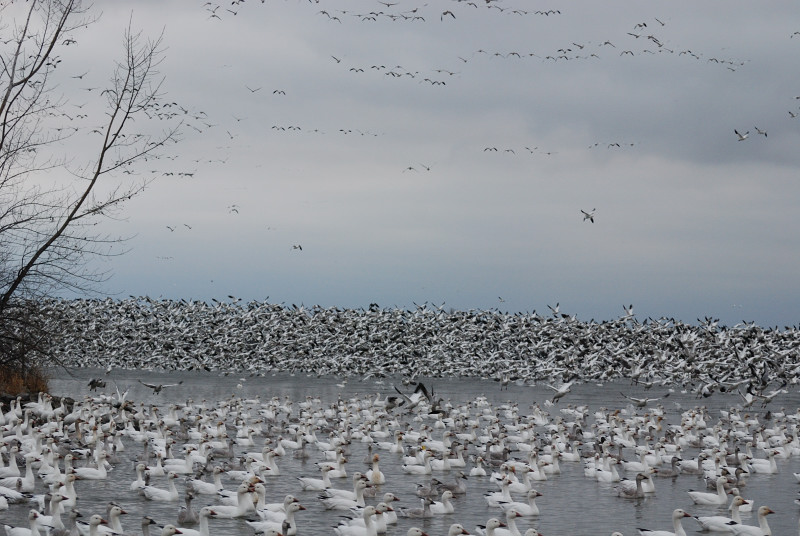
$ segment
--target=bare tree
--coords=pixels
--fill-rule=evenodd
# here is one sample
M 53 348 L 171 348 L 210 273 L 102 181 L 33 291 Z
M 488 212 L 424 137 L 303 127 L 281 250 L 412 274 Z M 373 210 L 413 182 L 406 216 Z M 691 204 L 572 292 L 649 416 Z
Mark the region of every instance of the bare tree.
M 150 179 L 137 179 L 135 163 L 156 158 L 171 144 L 177 141 L 182 123 L 177 103 L 163 103 L 162 82 L 158 67 L 162 57 L 162 36 L 147 40 L 127 26 L 123 39 L 124 58 L 117 62 L 106 88 L 86 88 L 93 101 L 78 122 L 66 96 L 58 92 L 64 66 L 58 52 L 69 46 L 79 46 L 78 33 L 88 25 L 96 22 L 78 0 L 14 0 L 0 4 L 0 193 L 0 365 L 14 364 L 25 368 L 32 353 L 46 355 L 49 333 L 42 315 L 42 300 L 64 289 L 89 290 L 108 277 L 108 273 L 90 262 L 94 256 L 118 255 L 123 238 L 107 235 L 99 224 L 119 215 L 122 204 L 144 191 Z

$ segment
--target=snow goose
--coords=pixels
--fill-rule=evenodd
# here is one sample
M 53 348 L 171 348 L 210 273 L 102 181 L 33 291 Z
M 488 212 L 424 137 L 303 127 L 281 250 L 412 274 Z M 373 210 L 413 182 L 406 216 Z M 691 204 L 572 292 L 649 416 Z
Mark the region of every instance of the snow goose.
M 495 536 L 523 536 L 516 525 L 516 519 L 523 516 L 513 508 L 506 510 L 506 527 L 500 527 L 495 530 Z
M 107 508 L 108 526 L 98 527 L 98 531 L 101 535 L 105 533 L 110 534 L 123 534 L 124 530 L 120 518 L 121 515 L 127 514 L 127 511 L 117 504 L 113 503 L 109 503 Z
M 540 512 L 538 506 L 535 501 L 537 497 L 543 496 L 541 495 L 543 494 L 534 489 L 530 489 L 526 495 L 528 502 L 526 503 L 517 501 L 509 503 L 500 502 L 500 507 L 505 511 L 513 507 L 520 515 L 527 517 L 538 516 Z
M 69 536 L 72 534 L 78 534 L 78 529 L 76 525 L 78 517 L 82 517 L 82 514 L 77 509 L 73 509 L 69 511 L 68 517 L 69 519 L 67 526 L 63 529 L 51 529 L 49 535 L 50 536 Z M 144 536 L 148 536 L 146 533 Z
M 433 501 L 429 498 L 423 498 L 421 501 L 421 507 L 415 508 L 400 508 L 398 512 L 398 517 L 417 518 L 429 518 L 434 516 L 430 509 L 430 507 Z
M 506 476 L 501 483 L 501 491 L 497 492 L 490 492 L 483 495 L 487 503 L 491 507 L 499 507 L 501 502 L 508 503 L 513 502 L 509 489 L 510 481 Z
M 640 457 L 639 461 L 628 461 L 622 460 L 619 462 L 622 466 L 625 471 L 630 472 L 644 473 L 648 471 L 649 465 L 646 460 L 647 452 L 644 448 L 640 453 Z
M 708 455 L 705 453 L 700 453 L 697 458 L 694 459 L 682 460 L 680 464 L 681 473 L 686 474 L 702 474 L 702 464 L 703 460 L 707 459 Z
M 66 497 L 58 493 L 51 493 L 49 508 L 51 515 L 39 515 L 38 522 L 40 526 L 44 526 L 59 530 L 65 529 L 65 526 L 60 516 L 64 509 L 61 505 L 61 503 Z
M 40 536 L 39 514 L 36 510 L 30 509 L 28 517 L 29 527 L 16 527 L 5 524 L 4 527 L 7 536 Z
M 758 520 L 758 526 L 745 525 L 739 524 L 735 525 L 731 525 L 731 532 L 737 536 L 741 535 L 752 536 L 771 536 L 772 532 L 769 526 L 766 516 L 775 512 L 766 506 L 759 507 L 757 516 Z
M 18 446 L 14 445 L 9 450 L 8 454 L 9 462 L 6 467 L 0 467 L 0 478 L 15 477 L 21 477 L 21 472 L 17 464 L 17 454 L 19 450 Z
M 243 481 L 236 490 L 237 498 L 237 505 L 220 504 L 211 506 L 215 513 L 215 517 L 227 519 L 243 517 L 254 510 L 254 505 L 249 493 L 254 489 L 249 483 Z
M 79 478 L 74 474 L 67 474 L 63 480 L 63 484 L 57 491 L 67 498 L 63 499 L 61 505 L 66 508 L 75 508 L 77 501 L 77 493 L 74 487 L 74 483 Z
M 297 477 L 303 490 L 310 490 L 321 491 L 332 487 L 332 485 L 329 477 L 329 473 L 332 469 L 330 466 L 324 465 L 319 468 L 322 473 L 322 478 L 304 477 L 306 476 Z
M 673 531 L 657 530 L 652 530 L 644 528 L 638 528 L 639 534 L 642 536 L 687 536 L 681 522 L 684 517 L 691 517 L 691 515 L 681 509 L 675 509 L 672 514 Z
M 378 454 L 374 454 L 372 457 L 372 468 L 366 472 L 365 476 L 370 483 L 374 485 L 380 485 L 386 483 L 386 478 L 383 472 L 380 470 L 379 463 L 380 458 Z
M 613 488 L 618 497 L 636 499 L 644 497 L 644 493 L 642 483 L 647 477 L 642 473 L 638 473 L 636 476 L 634 481 L 626 480 L 622 480 Z
M 621 478 L 616 468 L 618 461 L 614 458 L 607 458 L 608 467 L 607 469 L 601 464 L 594 468 L 594 478 L 599 482 L 619 482 Z
M 740 497 L 734 497 L 730 517 L 720 516 L 694 516 L 694 518 L 699 524 L 702 531 L 723 532 L 731 532 L 731 523 L 741 524 L 741 518 L 739 512 L 739 508 L 744 502 L 744 498 Z
M 138 491 L 146 485 L 144 475 L 145 471 L 147 468 L 144 463 L 138 463 L 135 468 L 136 474 L 136 478 L 130 485 L 129 489 L 132 491 Z
M 266 531 L 258 534 L 261 536 L 284 536 L 282 533 L 273 528 L 271 528 Z
M 453 498 L 453 493 L 449 490 L 444 490 L 442 493 L 440 502 L 431 502 L 430 507 L 431 513 L 436 515 L 443 514 L 450 514 L 454 512 L 454 507 L 450 500 Z
M 179 526 L 194 525 L 199 523 L 199 513 L 192 506 L 192 502 L 194 498 L 194 494 L 191 490 L 187 490 L 184 497 L 185 505 L 181 506 L 177 518 L 177 523 Z
M 102 524 L 104 526 L 108 525 L 108 521 L 107 521 L 98 514 L 95 514 L 90 517 L 87 523 L 76 522 L 78 527 L 79 527 L 79 531 L 83 534 L 83 530 L 87 530 L 88 536 L 98 536 L 99 532 L 99 528 Z
M 163 527 L 161 531 L 161 536 L 173 536 L 176 534 L 182 534 L 184 533 L 175 526 L 171 524 L 168 524 Z
M 115 503 L 109 502 L 106 509 L 109 520 L 92 527 L 91 519 L 87 523 L 77 522 L 76 526 L 79 533 L 83 536 L 89 536 L 93 529 L 98 536 L 106 536 L 120 534 L 124 533 L 118 516 L 128 513 Z M 114 529 L 114 524 L 118 528 Z
M 476 526 L 475 532 L 480 536 L 495 536 L 495 531 L 499 528 L 507 526 L 497 518 L 490 518 L 486 523 L 486 525 L 480 525 Z
M 423 465 L 403 463 L 402 468 L 403 472 L 409 474 L 424 475 L 428 475 L 432 473 L 431 460 L 432 452 L 427 449 L 423 451 Z
M 659 468 L 653 475 L 662 478 L 675 478 L 680 475 L 681 471 L 680 464 L 680 458 L 676 456 L 672 456 L 670 459 L 670 467 L 666 468 L 666 467 Z
M 277 520 L 285 518 L 286 509 L 291 503 L 298 502 L 297 498 L 290 494 L 287 494 L 284 498 L 283 502 L 277 503 L 267 503 L 262 507 L 258 508 L 256 513 L 264 520 Z M 280 517 L 273 517 L 274 514 Z
M 74 468 L 74 473 L 80 480 L 103 480 L 107 479 L 108 475 L 105 465 L 105 461 L 108 456 L 105 451 L 100 451 L 97 461 L 97 467 L 82 467 Z
M 208 519 L 216 515 L 213 509 L 208 506 L 204 506 L 198 514 L 199 525 L 197 530 L 188 528 L 181 527 L 182 533 L 186 536 L 209 536 L 209 530 Z
M 246 520 L 247 524 L 257 532 L 255 533 L 264 532 L 270 528 L 281 531 L 286 536 L 295 536 L 297 533 L 297 527 L 295 519 L 295 513 L 307 509 L 298 502 L 293 502 L 288 505 L 286 509 L 285 518 L 280 521 L 275 521 L 257 520 L 259 521 Z
M 33 463 L 40 461 L 39 457 L 31 453 L 25 456 L 26 469 L 24 477 L 8 477 L 0 479 L 0 486 L 15 489 L 20 492 L 27 493 L 31 493 L 34 491 L 36 482 L 34 473 L 33 472 Z
M 723 505 L 727 504 L 727 495 L 724 486 L 727 480 L 723 475 L 716 478 L 716 485 L 717 489 L 716 493 L 690 490 L 688 493 L 695 504 L 702 505 Z
M 746 461 L 747 470 L 751 473 L 772 474 L 778 473 L 778 468 L 775 459 L 777 451 L 773 450 L 769 450 L 767 454 L 769 458 L 765 459 L 755 458 L 747 460 Z
M 354 525 L 350 525 L 343 523 L 334 528 L 334 532 L 339 536 L 377 536 L 377 528 L 371 518 L 376 514 L 376 510 L 374 506 L 370 505 L 363 509 L 362 517 L 364 522 L 364 526 Z
M 212 476 L 213 482 L 208 482 L 198 479 L 189 477 L 186 482 L 188 487 L 196 494 L 209 495 L 214 495 L 224 488 L 224 487 L 221 481 L 221 476 L 224 471 L 221 467 L 217 466 L 212 469 Z
M 752 512 L 753 506 L 753 500 L 744 499 L 744 503 L 739 507 L 739 511 L 745 513 Z M 733 499 L 741 496 L 740 490 L 734 487 L 729 490 L 729 494 L 733 496 L 733 498 L 729 509 L 733 509 Z
M 176 502 L 179 498 L 179 493 L 175 485 L 175 480 L 178 476 L 177 472 L 170 471 L 167 476 L 167 489 L 158 488 L 158 487 L 150 485 L 142 487 L 141 491 L 144 497 L 149 500 L 167 502 Z
M 474 467 L 470 468 L 469 476 L 486 476 L 487 473 L 483 465 L 484 459 L 480 456 L 476 456 L 474 463 Z M 800 482 L 800 479 L 797 480 Z
M 436 478 L 432 478 L 431 482 L 435 485 L 438 490 L 442 491 L 446 489 L 450 491 L 455 495 L 464 495 L 467 491 L 467 482 L 468 478 L 466 474 L 461 471 L 459 471 L 452 482 L 442 482 Z
M 358 479 L 354 485 L 356 497 L 353 499 L 340 495 L 332 495 L 328 492 L 332 490 L 325 490 L 319 497 L 325 508 L 326 509 L 347 510 L 354 507 L 365 507 L 364 496 L 364 491 L 370 486 L 364 479 Z
M 395 514 L 394 509 L 385 502 L 380 502 L 374 506 L 376 511 L 374 523 L 378 534 L 385 534 L 387 531 L 387 527 L 388 519 L 386 514 Z M 364 520 L 361 514 L 363 514 L 363 509 L 353 509 L 352 511 L 359 516 L 344 522 L 350 525 L 355 525 L 364 526 Z M 396 523 L 396 514 L 394 519 Z
M 447 536 L 458 536 L 464 534 L 470 534 L 460 523 L 454 523 L 456 524 L 451 524 L 448 531 Z
M 356 488 L 359 481 L 365 481 L 365 477 L 359 472 L 355 472 L 352 477 L 353 489 L 351 490 L 347 490 L 331 487 L 323 490 L 323 495 L 328 497 L 337 496 L 354 500 L 357 498 L 358 493 Z

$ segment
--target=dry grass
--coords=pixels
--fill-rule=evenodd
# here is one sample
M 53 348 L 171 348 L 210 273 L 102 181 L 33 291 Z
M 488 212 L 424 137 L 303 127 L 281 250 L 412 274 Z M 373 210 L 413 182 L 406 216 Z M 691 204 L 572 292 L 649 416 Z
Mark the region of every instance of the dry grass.
M 0 367 L 0 393 L 15 396 L 20 394 L 46 392 L 48 391 L 48 382 L 49 378 L 44 371 L 36 367 L 26 369 L 24 371 L 16 368 L 8 367 Z

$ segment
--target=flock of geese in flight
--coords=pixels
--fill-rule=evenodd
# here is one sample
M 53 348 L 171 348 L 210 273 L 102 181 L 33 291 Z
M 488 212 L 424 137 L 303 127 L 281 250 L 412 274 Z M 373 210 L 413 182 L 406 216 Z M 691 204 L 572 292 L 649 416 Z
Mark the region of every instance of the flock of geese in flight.
M 58 338 L 53 356 L 69 366 L 132 369 L 223 371 L 259 376 L 281 371 L 350 377 L 473 377 L 533 384 L 544 381 L 554 384 L 571 380 L 599 383 L 626 378 L 646 387 L 680 385 L 703 399 L 717 392 L 740 393 L 748 407 L 800 380 L 800 327 L 766 328 L 743 322 L 728 328 L 709 316 L 692 325 L 670 318 L 638 320 L 632 304 L 622 307 L 624 315 L 612 321 L 584 321 L 554 305 L 547 312 L 507 313 L 497 310 L 448 310 L 443 305 L 417 304 L 415 309 L 381 308 L 377 303 L 360 309 L 279 304 L 262 301 L 245 302 L 232 296 L 224 301 L 179 301 L 149 298 L 57 300 L 43 302 L 43 322 L 52 322 Z

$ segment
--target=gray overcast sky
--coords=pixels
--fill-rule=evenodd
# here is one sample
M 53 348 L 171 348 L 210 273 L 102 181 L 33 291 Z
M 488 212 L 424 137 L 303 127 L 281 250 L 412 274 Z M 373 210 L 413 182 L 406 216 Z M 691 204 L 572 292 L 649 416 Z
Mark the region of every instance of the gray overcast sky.
M 585 320 L 617 318 L 630 303 L 638 318 L 667 316 L 690 322 L 709 314 L 729 325 L 745 320 L 768 326 L 797 324 L 800 307 L 800 149 L 800 89 L 800 3 L 793 1 L 534 2 L 530 1 L 421 2 L 249 0 L 240 4 L 191 2 L 99 2 L 100 21 L 75 35 L 77 44 L 63 51 L 63 89 L 75 101 L 88 100 L 79 88 L 104 83 L 122 49 L 120 34 L 129 21 L 152 37 L 164 29 L 166 50 L 162 68 L 169 99 L 208 115 L 187 127 L 166 174 L 126 207 L 126 219 L 111 230 L 132 236 L 130 253 L 110 262 L 115 275 L 102 289 L 112 295 L 207 299 L 227 296 L 311 305 L 410 307 L 426 301 L 447 307 L 549 313 L 548 304 Z M 581 211 L 595 209 L 595 222 L 584 221 Z M 143 177 L 151 172 L 146 161 L 136 169 Z M 89 70 L 80 81 L 67 76 Z M 733 129 L 750 136 L 739 142 Z

